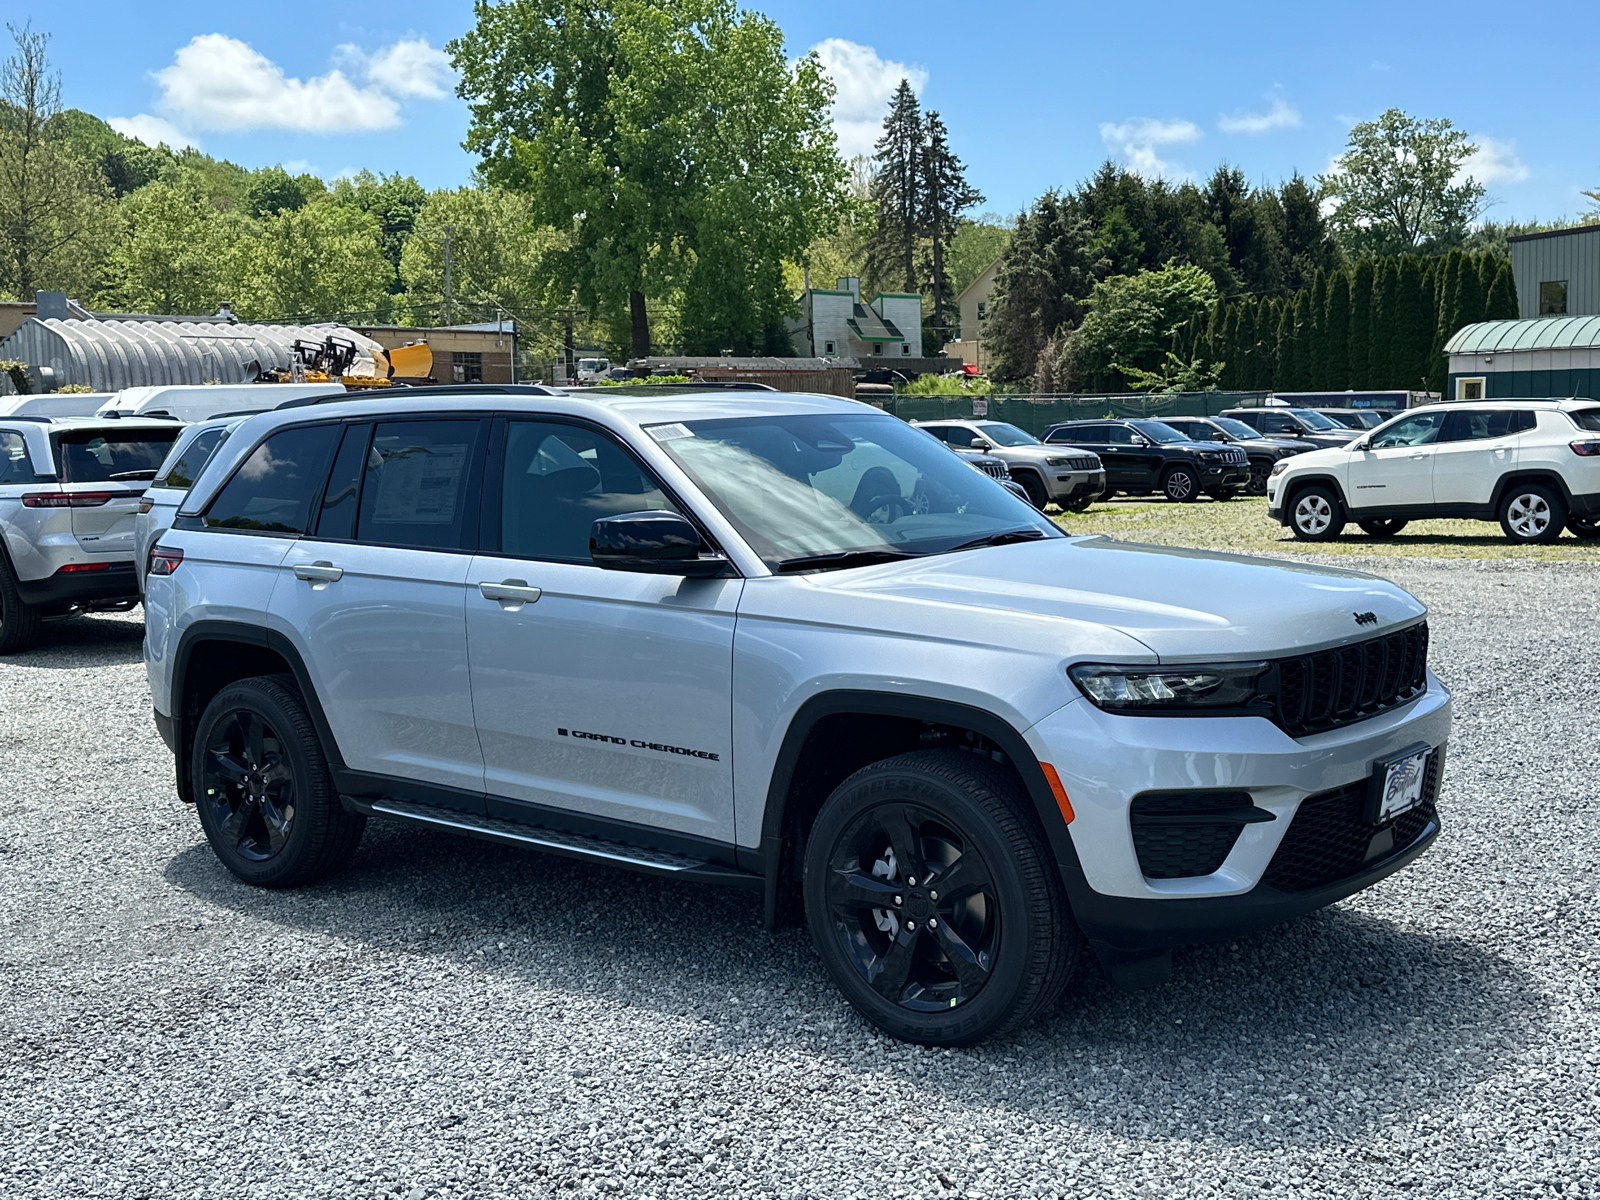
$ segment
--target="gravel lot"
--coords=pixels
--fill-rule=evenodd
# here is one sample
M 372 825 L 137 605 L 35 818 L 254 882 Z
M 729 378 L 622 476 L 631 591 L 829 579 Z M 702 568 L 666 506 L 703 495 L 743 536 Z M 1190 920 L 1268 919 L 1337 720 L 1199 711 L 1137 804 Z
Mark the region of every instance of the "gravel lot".
M 1458 699 L 1439 845 L 1412 869 L 1337 907 L 1249 939 L 1179 952 L 1173 981 L 1152 993 L 1124 994 L 1091 970 L 1051 1019 L 975 1051 L 924 1051 L 873 1035 L 826 983 L 803 932 L 763 933 L 756 897 L 612 872 L 480 843 L 373 825 L 351 871 L 328 885 L 284 895 L 243 888 L 212 857 L 193 812 L 173 799 L 170 762 L 150 725 L 136 614 L 54 625 L 42 648 L 0 664 L 0 1197 L 435 1197 L 564 1195 L 813 1197 L 1600 1196 L 1600 754 L 1593 732 L 1598 565 L 1388 560 L 1372 564 L 1433 606 L 1434 662 Z

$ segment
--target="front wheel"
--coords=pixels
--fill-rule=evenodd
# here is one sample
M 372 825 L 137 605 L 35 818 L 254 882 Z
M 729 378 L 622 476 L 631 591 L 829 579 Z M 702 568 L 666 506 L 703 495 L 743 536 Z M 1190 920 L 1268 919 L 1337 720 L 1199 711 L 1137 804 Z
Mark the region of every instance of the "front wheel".
M 1031 504 L 1038 510 L 1042 512 L 1049 502 L 1048 494 L 1043 484 L 1036 475 L 1031 472 L 1023 472 L 1014 477 L 1016 481 L 1025 491 Z
M 1512 542 L 1527 544 L 1551 543 L 1558 539 L 1566 522 L 1567 510 L 1563 497 L 1548 485 L 1533 483 L 1511 486 L 1500 504 L 1499 518 L 1504 533 Z
M 1009 1031 L 1052 1004 L 1076 964 L 1080 944 L 1048 849 L 1019 781 L 991 761 L 961 750 L 913 752 L 869 766 L 844 781 L 825 802 L 809 835 L 802 888 L 807 919 L 817 951 L 834 982 L 863 1017 L 895 1038 L 931 1045 L 964 1046 Z
M 1339 499 L 1329 488 L 1314 485 L 1296 494 L 1292 501 L 1290 512 L 1290 528 L 1297 539 L 1316 542 L 1334 540 L 1343 531 L 1345 518 Z
M 1221 502 L 1229 501 L 1235 498 L 1239 493 L 1234 489 L 1210 489 L 1207 493 L 1214 501 Z
M 1199 490 L 1199 483 L 1193 471 L 1187 467 L 1180 466 L 1169 470 L 1163 478 L 1161 486 L 1165 496 L 1170 502 L 1189 502 L 1195 499 Z
M 192 753 L 191 775 L 201 824 L 218 858 L 240 879 L 259 887 L 288 888 L 316 881 L 341 869 L 353 854 L 364 830 L 366 817 L 345 811 L 334 789 L 322 746 L 291 676 L 266 676 L 246 679 L 224 687 L 207 706 L 199 720 Z
M 1272 464 L 1265 462 L 1257 462 L 1251 461 L 1249 468 L 1249 480 L 1245 488 L 1245 494 L 1254 497 L 1266 496 L 1267 492 L 1267 486 Z
M 1093 493 L 1075 499 L 1065 506 L 1066 511 L 1077 513 L 1085 512 L 1100 496 Z
M 1359 527 L 1370 537 L 1381 539 L 1391 538 L 1401 532 L 1408 524 L 1407 519 L 1397 518 L 1363 520 L 1358 522 Z

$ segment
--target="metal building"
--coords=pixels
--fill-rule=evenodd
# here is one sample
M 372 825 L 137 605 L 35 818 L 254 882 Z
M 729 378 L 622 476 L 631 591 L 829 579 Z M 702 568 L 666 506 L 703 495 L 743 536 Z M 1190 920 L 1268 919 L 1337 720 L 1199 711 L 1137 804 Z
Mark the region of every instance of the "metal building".
M 1600 314 L 1600 224 L 1508 237 L 1520 315 L 1523 319 L 1548 316 Z
M 1600 315 L 1548 316 L 1530 319 L 1492 321 L 1465 326 L 1449 339 L 1444 349 L 1449 357 L 1448 399 L 1556 397 L 1600 397 Z
M 296 339 L 321 342 L 332 334 L 353 341 L 369 361 L 373 350 L 382 350 L 377 342 L 344 326 L 325 324 L 302 326 L 236 324 L 223 321 L 164 320 L 157 318 L 110 320 L 29 317 L 0 343 L 0 358 L 26 362 L 37 392 L 49 392 L 70 384 L 84 384 L 98 392 L 115 392 L 133 386 L 248 382 L 261 370 L 289 369 Z

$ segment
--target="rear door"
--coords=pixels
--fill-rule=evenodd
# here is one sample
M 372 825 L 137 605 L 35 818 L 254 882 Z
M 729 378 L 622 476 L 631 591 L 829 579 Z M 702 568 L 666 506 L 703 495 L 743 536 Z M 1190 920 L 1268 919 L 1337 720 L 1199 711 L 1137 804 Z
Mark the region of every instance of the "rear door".
M 82 494 L 87 503 L 71 507 L 71 532 L 82 551 L 96 558 L 131 558 L 135 547 L 134 524 L 141 498 L 182 428 L 175 423 L 171 428 L 117 429 L 64 429 L 55 439 L 62 490 Z
M 1534 427 L 1532 413 L 1502 409 L 1474 409 L 1447 412 L 1439 438 L 1431 451 L 1433 462 L 1433 497 L 1436 504 L 1487 506 L 1493 497 L 1497 481 L 1517 465 L 1518 432 Z

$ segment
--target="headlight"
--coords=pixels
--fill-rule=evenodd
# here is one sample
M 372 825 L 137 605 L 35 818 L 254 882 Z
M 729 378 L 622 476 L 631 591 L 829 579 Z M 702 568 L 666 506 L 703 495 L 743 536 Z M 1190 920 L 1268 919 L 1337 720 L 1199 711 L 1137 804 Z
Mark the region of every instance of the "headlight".
M 1287 458 L 1276 461 L 1270 472 L 1270 477 L 1276 477 L 1285 471 L 1289 465 Z
M 1243 709 L 1265 700 L 1258 686 L 1270 665 L 1265 662 L 1162 667 L 1082 664 L 1071 667 L 1067 672 L 1091 702 L 1102 709 L 1119 712 L 1166 713 L 1192 712 L 1197 709 Z
M 1070 467 L 1074 464 L 1074 459 L 1069 457 L 1051 457 L 1046 460 L 1046 465 L 1054 467 Z

